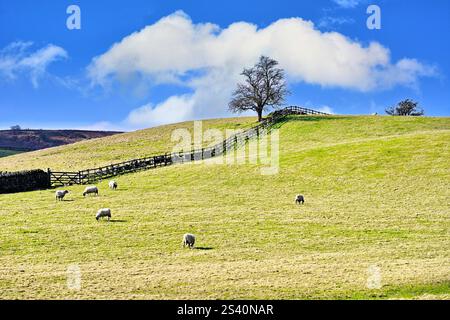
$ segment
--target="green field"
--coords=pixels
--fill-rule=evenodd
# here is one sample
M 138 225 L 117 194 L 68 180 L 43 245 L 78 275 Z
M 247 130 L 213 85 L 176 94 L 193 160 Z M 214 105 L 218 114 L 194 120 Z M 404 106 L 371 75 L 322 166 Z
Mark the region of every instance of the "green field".
M 0 158 L 9 156 L 21 153 L 20 151 L 11 150 L 5 149 L 1 149 L 0 147 Z
M 113 192 L 107 188 L 107 180 L 99 183 L 100 197 L 82 198 L 83 186 L 67 187 L 71 192 L 63 202 L 55 202 L 53 190 L 0 195 L 0 298 L 103 299 L 386 299 L 450 299 L 450 118 L 370 117 L 331 116 L 326 117 L 292 116 L 276 126 L 280 128 L 280 173 L 272 176 L 260 175 L 260 164 L 220 165 L 208 161 L 167 167 L 118 177 L 119 189 Z M 79 169 L 171 150 L 170 132 L 177 127 L 192 128 L 192 123 L 183 123 L 114 136 L 0 159 L 0 171 L 32 168 Z M 254 117 L 204 121 L 204 128 L 244 128 L 255 123 Z M 73 264 L 79 266 L 81 273 L 81 291 L 71 290 L 67 287 L 67 267 Z M 380 270 L 381 289 L 368 289 L 369 268 L 375 266 Z M 196 250 L 181 249 L 182 235 L 188 231 L 197 235 Z M 95 212 L 101 207 L 111 207 L 113 216 L 111 223 L 95 221 Z M 296 193 L 305 194 L 306 203 L 302 207 L 293 204 Z

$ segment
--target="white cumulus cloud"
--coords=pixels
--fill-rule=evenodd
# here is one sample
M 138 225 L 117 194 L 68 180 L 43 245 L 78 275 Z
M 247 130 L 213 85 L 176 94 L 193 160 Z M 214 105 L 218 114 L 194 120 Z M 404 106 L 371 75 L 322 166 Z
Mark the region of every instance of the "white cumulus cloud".
M 156 83 L 175 83 L 191 89 L 192 93 L 172 96 L 158 105 L 149 104 L 132 111 L 128 117 L 128 123 L 142 126 L 212 116 L 221 116 L 227 113 L 226 108 L 230 95 L 240 77 L 241 68 L 253 65 L 261 54 L 267 55 L 279 61 L 281 67 L 285 69 L 288 79 L 292 83 L 300 82 L 328 87 L 339 87 L 363 92 L 382 89 L 388 89 L 398 85 L 413 87 L 417 86 L 420 77 L 435 75 L 435 69 L 413 59 L 406 58 L 396 62 L 391 59 L 390 50 L 379 43 L 373 42 L 366 45 L 336 32 L 320 32 L 312 22 L 297 18 L 280 19 L 264 28 L 245 22 L 236 22 L 223 29 L 212 23 L 194 23 L 185 13 L 178 11 L 122 39 L 103 54 L 94 58 L 88 68 L 89 77 L 94 85 L 104 85 L 116 81 L 125 81 L 137 74 Z

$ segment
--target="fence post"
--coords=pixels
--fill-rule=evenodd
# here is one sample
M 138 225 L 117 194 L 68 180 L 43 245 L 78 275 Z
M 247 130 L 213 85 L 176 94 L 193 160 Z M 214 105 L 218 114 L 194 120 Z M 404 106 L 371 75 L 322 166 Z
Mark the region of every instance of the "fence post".
M 51 172 L 50 168 L 47 169 L 48 179 L 48 185 L 50 188 L 52 183 L 51 182 Z

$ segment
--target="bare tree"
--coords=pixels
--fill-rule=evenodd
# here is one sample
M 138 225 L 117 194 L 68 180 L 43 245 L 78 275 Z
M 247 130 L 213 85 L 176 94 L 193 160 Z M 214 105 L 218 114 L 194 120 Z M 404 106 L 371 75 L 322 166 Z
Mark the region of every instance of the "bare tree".
M 418 102 L 413 101 L 409 99 L 407 99 L 398 103 L 396 106 L 390 107 L 385 110 L 387 114 L 397 116 L 422 116 L 424 115 L 424 111 L 423 109 L 418 107 Z
M 258 63 L 252 68 L 244 69 L 242 73 L 245 79 L 245 83 L 239 83 L 233 94 L 232 99 L 229 104 L 230 111 L 235 112 L 241 112 L 251 110 L 257 112 L 259 123 L 262 119 L 262 115 L 265 110 L 282 105 L 284 102 L 285 96 L 289 94 L 284 77 L 284 70 L 276 67 L 278 63 L 277 61 L 265 56 L 261 56 Z

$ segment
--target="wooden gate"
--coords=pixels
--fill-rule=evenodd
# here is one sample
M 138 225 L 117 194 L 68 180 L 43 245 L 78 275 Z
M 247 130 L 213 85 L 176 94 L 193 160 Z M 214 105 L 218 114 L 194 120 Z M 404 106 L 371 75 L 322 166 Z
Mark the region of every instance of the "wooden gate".
M 80 184 L 80 173 L 78 172 L 55 172 L 48 170 L 50 179 L 51 186 L 65 186 L 69 185 Z

